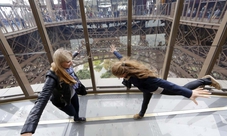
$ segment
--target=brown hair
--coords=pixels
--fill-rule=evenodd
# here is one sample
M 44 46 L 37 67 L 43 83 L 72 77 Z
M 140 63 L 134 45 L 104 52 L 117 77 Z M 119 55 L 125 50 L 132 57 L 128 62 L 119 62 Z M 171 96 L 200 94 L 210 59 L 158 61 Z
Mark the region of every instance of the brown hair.
M 54 52 L 53 57 L 53 61 L 54 61 L 51 65 L 51 70 L 55 72 L 55 73 L 59 78 L 60 81 L 63 81 L 68 84 L 75 84 L 76 82 L 74 78 L 67 73 L 65 69 L 61 66 L 61 63 L 65 62 L 72 61 L 72 54 L 68 51 L 62 48 L 58 49 Z
M 157 77 L 157 75 L 155 71 L 148 68 L 148 67 L 141 63 L 135 60 L 131 60 L 128 58 L 122 58 L 121 61 L 115 62 L 112 66 L 112 74 L 118 77 L 122 77 L 122 75 L 126 75 L 125 79 L 126 78 L 131 76 L 135 76 L 141 79 L 149 77 Z

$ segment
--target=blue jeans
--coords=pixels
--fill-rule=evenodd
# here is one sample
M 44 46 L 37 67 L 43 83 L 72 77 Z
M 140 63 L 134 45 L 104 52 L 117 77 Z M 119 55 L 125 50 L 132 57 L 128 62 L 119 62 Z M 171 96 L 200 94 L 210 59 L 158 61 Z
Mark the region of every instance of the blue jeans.
M 198 79 L 194 81 L 192 81 L 184 85 L 183 87 L 187 88 L 192 90 L 197 88 L 201 86 L 207 85 L 211 85 L 211 83 L 212 83 L 210 78 L 201 78 L 203 79 Z M 147 107 L 152 96 L 152 93 L 147 93 L 143 92 L 143 100 L 141 110 L 139 113 L 140 116 L 144 116 L 145 113 L 147 109 Z M 170 91 L 166 89 L 164 89 L 161 94 L 168 95 L 182 95 L 175 92 Z
M 74 116 L 74 119 L 78 119 L 79 117 L 79 102 L 78 95 L 75 93 L 73 97 L 71 99 L 71 104 L 67 105 L 64 107 L 59 110 L 61 110 L 66 113 L 66 114 L 70 116 Z

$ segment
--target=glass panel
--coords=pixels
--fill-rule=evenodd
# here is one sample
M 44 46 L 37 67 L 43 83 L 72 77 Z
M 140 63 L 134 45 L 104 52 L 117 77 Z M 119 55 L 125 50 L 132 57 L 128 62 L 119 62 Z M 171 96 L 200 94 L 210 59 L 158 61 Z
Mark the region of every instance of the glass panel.
M 0 79 L 1 85 L 0 83 L 0 88 L 5 88 L 9 87 L 18 86 L 17 81 L 16 81 L 10 68 L 1 51 L 0 52 L 0 66 L 1 64 L 0 71 Z
M 88 57 L 86 48 L 85 41 L 84 39 L 76 39 L 72 40 L 70 40 L 74 42 L 71 42 L 71 46 L 73 51 L 76 50 L 80 52 L 78 56 L 73 60 L 73 66 L 75 71 L 77 75 L 81 81 L 86 87 L 87 88 L 92 88 L 91 78 L 89 65 L 88 61 Z
M 14 38 L 8 39 L 8 42 L 15 55 L 15 56 L 23 71 L 24 71 L 27 78 L 30 84 L 40 84 L 44 82 L 45 80 L 45 75 L 47 71 L 50 67 L 50 64 L 47 58 L 46 53 L 44 50 L 44 46 L 43 45 L 39 34 L 38 31 L 34 31 L 36 32 L 30 32 L 29 34 L 25 34 Z
M 149 20 L 145 22 L 140 21 L 134 23 L 134 27 L 135 25 L 136 27 L 137 32 L 139 28 L 139 34 L 141 35 L 133 35 L 132 38 L 132 55 L 131 57 L 146 64 L 149 67 L 157 72 L 160 77 L 161 75 L 161 70 L 163 65 L 165 53 L 165 49 L 166 43 L 165 38 L 165 34 L 159 32 L 163 32 L 161 31 L 160 31 L 165 24 L 160 20 Z M 131 30 L 134 31 L 134 29 Z
M 0 53 L 0 67 L 1 65 L 0 70 L 0 98 L 2 98 L 2 99 L 11 95 L 15 95 L 22 94 L 22 91 L 16 91 L 18 90 L 10 91 L 9 90 L 9 89 L 14 87 L 21 88 L 19 87 L 18 87 L 18 83 L 12 72 L 3 55 L 1 51 Z M 22 89 L 18 89 L 20 90 Z
M 110 38 L 112 37 L 107 37 L 105 38 L 94 38 L 93 43 L 91 46 L 92 48 L 92 55 L 94 59 L 93 63 L 95 75 L 96 83 L 97 87 L 100 88 L 119 86 L 122 86 L 121 81 L 116 78 L 116 77 L 112 75 L 111 70 L 111 65 L 116 61 L 118 61 L 116 57 L 110 52 L 110 45 L 113 44 L 114 44 L 119 52 L 124 56 L 126 56 L 127 48 L 126 44 L 125 43 L 125 37 L 116 37 Z
M 86 87 L 92 87 L 91 81 L 90 70 L 88 64 L 88 59 L 87 50 L 86 48 L 84 36 L 82 24 L 74 24 L 70 25 L 67 25 L 55 26 L 55 29 L 47 27 L 48 35 L 49 37 L 53 46 L 54 51 L 58 49 L 59 48 L 64 48 L 72 52 L 77 51 L 79 52 L 79 55 L 74 58 L 73 61 L 73 66 L 75 71 L 78 76 L 82 81 Z
M 223 80 L 227 80 L 227 73 L 226 75 L 227 71 L 227 46 L 226 44 L 222 47 L 222 51 L 217 60 L 212 71 L 212 75 L 217 79 Z
M 18 60 L 22 69 L 26 76 L 30 84 L 40 84 L 44 83 L 45 79 L 45 75 L 48 69 L 49 71 L 50 67 L 50 64 L 47 57 L 45 52 L 32 52 L 34 53 L 18 54 L 17 53 L 16 57 Z
M 204 62 L 211 47 L 209 46 L 175 46 L 174 48 L 171 65 L 170 67 L 170 71 L 169 75 L 172 75 L 173 77 L 184 78 L 198 78 L 198 75 L 200 72 Z

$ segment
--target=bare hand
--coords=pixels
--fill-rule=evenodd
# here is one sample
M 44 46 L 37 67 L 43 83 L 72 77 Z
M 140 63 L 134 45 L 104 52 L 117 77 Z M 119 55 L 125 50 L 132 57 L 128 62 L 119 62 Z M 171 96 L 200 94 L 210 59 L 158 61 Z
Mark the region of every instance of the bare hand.
M 20 136 L 32 136 L 32 133 L 25 133 Z
M 110 52 L 114 53 L 112 52 L 117 51 L 115 45 L 112 44 L 110 47 L 110 49 L 111 47 Z
M 197 97 L 201 97 L 208 98 L 210 97 L 208 95 L 212 94 L 207 90 L 202 89 L 204 88 L 199 88 L 192 90 L 192 96 L 190 98 L 197 106 L 198 104 L 196 100 Z

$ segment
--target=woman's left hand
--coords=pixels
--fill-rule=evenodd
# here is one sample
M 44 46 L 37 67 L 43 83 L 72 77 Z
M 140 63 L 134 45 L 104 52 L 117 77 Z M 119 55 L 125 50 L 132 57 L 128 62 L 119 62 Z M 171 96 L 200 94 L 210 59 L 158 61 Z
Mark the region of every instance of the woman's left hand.
M 115 45 L 112 44 L 110 47 L 110 52 L 113 53 L 115 51 L 117 51 Z
M 198 104 L 196 100 L 197 96 L 198 97 L 210 98 L 210 96 L 207 96 L 211 94 L 208 90 L 204 90 L 203 88 L 197 88 L 193 90 L 192 91 L 192 96 L 190 98 L 197 106 Z

